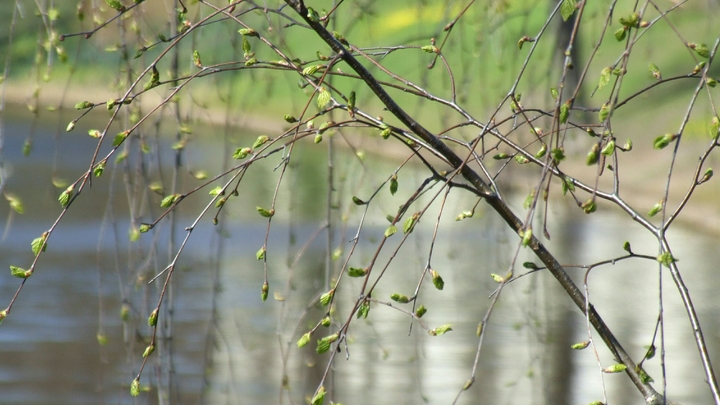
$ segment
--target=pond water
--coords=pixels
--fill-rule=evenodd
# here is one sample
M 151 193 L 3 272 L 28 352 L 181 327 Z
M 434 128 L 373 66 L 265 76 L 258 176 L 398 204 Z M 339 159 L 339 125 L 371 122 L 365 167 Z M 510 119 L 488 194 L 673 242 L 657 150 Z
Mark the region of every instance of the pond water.
M 319 292 L 326 291 L 324 276 L 326 234 L 320 229 L 325 209 L 325 148 L 308 143 L 295 155 L 268 239 L 269 301 L 259 300 L 264 268 L 254 255 L 264 243 L 267 221 L 255 213 L 255 206 L 269 206 L 277 179 L 279 158 L 247 174 L 237 203 L 228 207 L 218 226 L 212 226 L 210 213 L 195 229 L 173 277 L 171 337 L 143 371 L 142 387 L 171 380 L 166 397 L 152 388 L 140 395 L 139 403 L 299 404 L 313 394 L 330 356 L 315 354 L 315 339 L 332 332 L 320 332 L 301 350 L 294 343 L 324 315 L 316 304 Z M 154 219 L 161 213 L 158 195 L 129 200 L 125 192 L 130 174 L 108 166 L 107 172 L 75 201 L 48 243 L 48 248 L 0 328 L 0 404 L 62 404 L 134 403 L 128 387 L 138 371 L 148 339 L 147 310 L 157 302 L 161 281 L 148 288 L 142 275 L 158 273 L 169 263 L 167 240 L 174 231 L 175 250 L 208 194 L 186 200 L 178 215 L 176 227 L 142 235 L 137 242 L 128 242 L 128 212 L 151 200 L 142 220 Z M 342 404 L 451 404 L 471 375 L 478 342 L 476 327 L 490 306 L 494 284 L 489 273 L 504 273 L 518 241 L 482 203 L 474 218 L 455 223 L 454 216 L 474 204 L 472 200 L 453 196 L 447 201 L 431 263 L 446 282 L 442 292 L 425 282 L 418 300 L 430 310 L 423 319 L 430 328 L 452 323 L 452 332 L 432 338 L 405 314 L 375 303 L 368 318 L 351 323 L 347 346 L 341 345 L 326 387 Z M 624 374 L 601 374 L 592 350 L 572 351 L 570 345 L 587 339 L 586 321 L 548 273 L 537 272 L 507 285 L 494 309 L 483 344 L 474 385 L 460 396 L 459 404 L 581 404 L 602 400 L 602 380 L 612 404 L 638 404 L 643 400 Z M 33 258 L 29 242 L 47 230 L 61 212 L 52 178 L 74 180 L 85 170 L 95 142 L 84 134 L 60 132 L 68 120 L 56 118 L 35 122 L 25 113 L 6 110 L 1 116 L 4 192 L 21 196 L 26 212 L 19 216 L 2 203 L 4 233 L 0 246 L 0 265 L 28 267 Z M 589 287 L 594 305 L 633 358 L 641 358 L 652 338 L 658 313 L 658 264 L 630 259 L 592 270 Z M 624 217 L 603 211 L 583 217 L 566 200 L 552 205 L 549 248 L 566 264 L 585 264 L 623 255 L 622 244 L 627 239 L 636 252 L 655 256 L 658 248 L 652 238 Z M 720 238 L 685 227 L 670 234 L 715 363 L 720 365 L 719 282 L 715 274 Z M 672 280 L 665 271 L 663 278 L 668 398 L 682 404 L 708 404 L 711 400 L 687 318 Z M 431 219 L 415 230 L 378 285 L 372 297 L 385 302 L 392 293 L 412 294 L 425 265 L 432 234 Z M 368 264 L 387 225 L 384 215 L 393 211 L 422 179 L 420 172 L 402 171 L 398 197 L 387 194 L 370 211 L 350 266 L 362 267 Z M 370 156 L 363 162 L 350 158 L 336 161 L 340 188 L 362 179 L 356 195 L 367 196 L 393 168 L 393 162 Z M 219 136 L 207 136 L 187 156 L 188 165 L 213 173 L 232 150 Z M 347 253 L 361 213 L 343 204 L 348 220 L 335 230 L 330 245 Z M 345 280 L 337 294 L 335 315 L 345 321 L 361 287 L 360 279 Z M 7 272 L 0 275 L 0 307 L 9 304 L 21 281 Z M 147 170 L 147 178 L 160 177 L 173 160 L 166 154 Z M 659 357 L 646 362 L 645 369 L 662 389 Z M 399 232 L 379 256 L 383 266 L 400 238 Z M 597 347 L 604 368 L 614 363 L 606 348 Z M 33 150 L 27 158 L 22 155 L 23 143 L 32 132 Z M 251 143 L 256 135 L 231 137 L 239 144 Z M 119 316 L 124 301 L 130 310 L 125 321 Z M 184 190 L 200 184 L 189 178 L 183 181 Z M 584 272 L 570 269 L 581 284 Z M 98 333 L 107 338 L 107 345 L 98 344 Z M 533 259 L 522 251 L 519 262 Z M 302 250 L 302 260 L 292 264 Z

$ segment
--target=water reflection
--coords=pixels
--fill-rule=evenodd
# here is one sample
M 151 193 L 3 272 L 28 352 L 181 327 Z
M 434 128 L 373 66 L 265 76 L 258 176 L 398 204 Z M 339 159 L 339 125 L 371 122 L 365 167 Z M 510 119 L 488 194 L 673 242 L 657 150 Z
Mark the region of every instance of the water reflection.
M 172 403 L 300 403 L 315 390 L 330 355 L 314 353 L 315 338 L 332 333 L 322 329 L 305 348 L 298 349 L 294 342 L 324 315 L 316 303 L 323 286 L 325 234 L 310 242 L 303 258 L 294 268 L 289 264 L 316 232 L 324 207 L 322 148 L 296 160 L 280 201 L 287 201 L 273 221 L 268 247 L 270 299 L 263 304 L 259 299 L 263 276 L 262 263 L 255 260 L 255 253 L 264 243 L 266 221 L 253 212 L 255 205 L 266 205 L 272 196 L 276 161 L 250 174 L 253 186 L 228 211 L 221 239 L 208 219 L 195 230 L 182 265 L 174 277 L 173 379 Z M 128 240 L 124 221 L 105 223 L 109 180 L 98 180 L 71 211 L 50 242 L 50 248 L 0 330 L 0 404 L 130 403 L 128 384 L 137 373 L 148 328 L 125 328 L 118 316 L 123 296 L 131 303 L 154 302 L 158 291 L 127 290 L 129 275 L 122 269 L 140 266 L 141 259 Z M 431 262 L 446 281 L 442 292 L 425 283 L 418 300 L 430 310 L 423 319 L 430 328 L 451 323 L 454 331 L 432 338 L 417 323 L 409 334 L 410 320 L 406 315 L 382 305 L 373 305 L 368 319 L 352 322 L 347 349 L 342 345 L 327 386 L 335 401 L 347 404 L 378 403 L 451 403 L 471 374 L 477 346 L 476 326 L 487 310 L 496 285 L 488 274 L 505 272 L 516 240 L 490 212 L 478 212 L 475 218 L 456 223 L 452 214 L 466 209 L 471 202 L 453 196 L 449 202 Z M 585 321 L 549 274 L 538 272 L 508 285 L 494 311 L 483 344 L 475 382 L 457 403 L 558 404 L 588 403 L 602 399 L 601 376 L 592 351 L 570 351 L 570 344 L 588 339 Z M 38 127 L 33 154 L 27 159 L 20 155 L 28 121 L 11 121 L 4 116 L 4 160 L 12 170 L 7 189 L 22 195 L 28 212 L 22 217 L 14 216 L 9 235 L 0 244 L 2 266 L 31 262 L 30 241 L 45 230 L 58 213 L 57 190 L 50 185 L 52 155 L 57 148 L 51 127 Z M 633 259 L 594 269 L 590 276 L 590 294 L 598 310 L 630 354 L 638 360 L 651 340 L 658 311 L 658 265 Z M 622 243 L 628 239 L 636 252 L 654 256 L 657 246 L 638 228 L 625 229 L 625 219 L 606 212 L 575 218 L 564 200 L 553 206 L 557 215 L 571 218 L 550 231 L 554 239 L 547 245 L 565 263 L 585 264 L 623 254 Z M 684 309 L 670 277 L 663 272 L 668 391 L 671 399 L 685 404 L 711 402 Z M 714 358 L 719 360 L 717 278 L 712 275 L 718 237 L 678 228 L 671 236 Z M 423 222 L 388 268 L 372 297 L 384 301 L 395 292 L 411 295 L 426 261 L 432 223 Z M 365 267 L 386 227 L 385 214 L 393 212 L 402 200 L 385 197 L 370 214 L 351 266 Z M 612 404 L 634 404 L 642 400 L 625 375 L 604 375 L 604 382 Z M 383 181 L 351 158 L 338 163 L 338 173 L 346 178 L 363 178 L 366 191 Z M 336 319 L 345 320 L 362 282 L 346 279 L 337 294 Z M 348 229 L 336 230 L 333 245 L 348 249 L 358 212 L 349 214 Z M 212 161 L 224 147 L 217 141 L 191 156 L 192 162 Z M 75 177 L 87 164 L 79 159 L 61 159 L 65 179 Z M 7 274 L 0 278 L 0 298 L 8 302 L 19 282 Z M 86 139 L 66 137 L 59 148 L 82 154 L 88 150 Z M 220 242 L 225 246 L 218 284 L 214 284 L 213 252 Z M 646 362 L 646 369 L 660 388 L 659 358 Z M 401 193 L 413 188 L 419 174 L 402 173 Z M 183 212 L 180 229 L 191 221 L 192 207 L 204 203 L 200 197 Z M 146 253 L 163 244 L 142 238 L 139 249 Z M 152 366 L 145 371 L 143 383 L 163 378 Z M 383 265 L 399 239 L 397 235 L 380 256 Z M 607 349 L 597 347 L 604 366 L 613 364 Z M 141 395 L 142 402 L 159 403 L 155 390 Z M 129 316 L 144 324 L 142 308 L 132 308 Z M 110 340 L 107 346 L 98 346 L 96 336 L 101 329 Z M 127 215 L 127 209 L 116 203 L 113 212 L 120 217 Z M 158 255 L 152 272 L 163 268 L 165 258 Z M 579 283 L 585 275 L 579 270 L 571 270 Z M 366 162 L 375 169 L 389 162 Z M 533 260 L 522 251 L 520 261 Z

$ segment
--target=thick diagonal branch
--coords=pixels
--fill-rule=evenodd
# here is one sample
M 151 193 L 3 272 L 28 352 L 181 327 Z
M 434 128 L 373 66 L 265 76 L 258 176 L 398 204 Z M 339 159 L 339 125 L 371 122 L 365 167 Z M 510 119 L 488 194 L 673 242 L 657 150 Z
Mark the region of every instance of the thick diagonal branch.
M 318 21 L 308 16 L 308 10 L 301 0 L 285 0 L 306 22 L 324 42 L 328 44 L 362 79 L 392 114 L 410 130 L 447 159 L 454 169 L 459 170 L 463 177 L 474 186 L 478 195 L 484 197 L 485 201 L 502 217 L 511 228 L 517 232 L 523 229 L 523 223 L 476 172 L 466 165 L 464 160 L 444 143 L 405 112 L 384 89 L 366 68 Z M 661 403 L 662 398 L 651 385 L 642 380 L 636 369 L 636 365 L 603 321 L 592 305 L 586 305 L 589 310 L 588 316 L 592 325 L 618 361 L 625 364 L 627 373 L 648 404 Z M 585 296 L 569 276 L 563 267 L 538 239 L 533 237 L 529 246 L 558 281 L 581 311 L 585 312 L 586 307 Z

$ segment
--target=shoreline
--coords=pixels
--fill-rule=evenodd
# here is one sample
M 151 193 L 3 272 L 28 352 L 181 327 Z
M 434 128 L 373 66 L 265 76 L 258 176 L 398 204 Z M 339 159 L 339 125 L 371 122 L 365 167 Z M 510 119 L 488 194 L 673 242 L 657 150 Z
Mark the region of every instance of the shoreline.
M 663 182 L 668 179 L 657 175 L 651 178 L 646 177 L 647 169 L 656 165 L 652 156 L 644 156 L 638 151 L 629 162 L 623 161 L 621 167 L 624 171 L 622 179 L 621 196 L 627 203 L 639 210 L 643 207 L 649 210 L 661 196 L 657 191 L 663 189 Z M 720 208 L 717 204 L 717 197 L 720 193 L 720 187 L 716 184 L 718 180 L 712 180 L 696 188 L 696 193 L 676 220 L 688 227 L 695 227 L 712 235 L 720 235 Z M 256 133 L 275 133 L 284 132 L 289 124 L 280 118 L 272 118 L 268 115 L 264 116 L 256 112 L 250 112 L 229 117 L 226 113 L 216 108 L 202 108 L 196 107 L 192 113 L 191 122 L 216 126 L 229 126 Z M 116 98 L 117 94 L 101 86 L 94 88 L 92 97 L 87 97 L 86 92 L 67 86 L 62 87 L 51 83 L 43 83 L 38 92 L 38 108 L 73 111 L 76 102 L 83 101 L 99 102 L 101 98 L 107 100 Z M 35 89 L 37 85 L 24 82 L 5 81 L 2 85 L 2 115 L 13 109 L 26 109 L 33 101 L 33 92 L 27 88 Z M 673 172 L 674 186 L 671 190 L 669 209 L 673 211 L 688 189 L 681 185 L 689 184 L 695 169 L 696 159 L 685 159 Z M 594 168 L 583 167 L 576 158 L 563 163 L 567 172 L 575 174 L 580 173 L 590 174 Z M 407 156 L 407 151 L 403 148 L 386 148 L 373 151 L 389 158 L 401 160 Z M 155 91 L 143 96 L 143 102 L 149 105 L 156 105 L 163 100 Z M 534 180 L 531 176 L 523 174 L 521 170 L 514 170 L 522 180 L 510 186 L 516 188 L 522 183 Z M 597 208 L 609 207 L 617 215 L 628 215 L 615 206 L 610 206 L 600 199 Z M 708 168 L 713 161 L 712 156 L 706 164 Z M 87 116 L 87 120 L 97 119 L 97 116 Z M 608 185 L 604 183 L 600 188 L 607 189 Z M 191 111 L 184 111 L 183 115 L 189 115 Z M 357 144 L 352 147 L 363 147 Z M 573 198 L 569 196 L 562 197 L 558 198 Z

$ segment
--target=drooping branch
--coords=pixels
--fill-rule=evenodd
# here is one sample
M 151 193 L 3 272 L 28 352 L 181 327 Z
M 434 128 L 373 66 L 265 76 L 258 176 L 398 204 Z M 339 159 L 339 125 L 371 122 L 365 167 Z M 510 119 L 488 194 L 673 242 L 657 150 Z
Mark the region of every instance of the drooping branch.
M 371 74 L 323 25 L 305 6 L 301 0 L 285 0 L 285 2 L 297 12 L 323 41 L 347 63 L 359 76 L 391 113 L 410 130 L 443 156 L 452 167 L 459 172 L 475 188 L 474 192 L 489 204 L 516 233 L 525 228 L 523 223 L 477 172 L 467 165 L 467 161 L 455 153 L 452 149 L 419 123 L 402 109 Z M 558 281 L 580 310 L 586 313 L 591 323 L 617 360 L 626 366 L 626 372 L 648 404 L 661 404 L 663 400 L 662 396 L 648 383 L 642 379 L 633 361 L 593 307 L 587 303 L 584 295 L 562 266 L 534 235 L 528 245 Z

